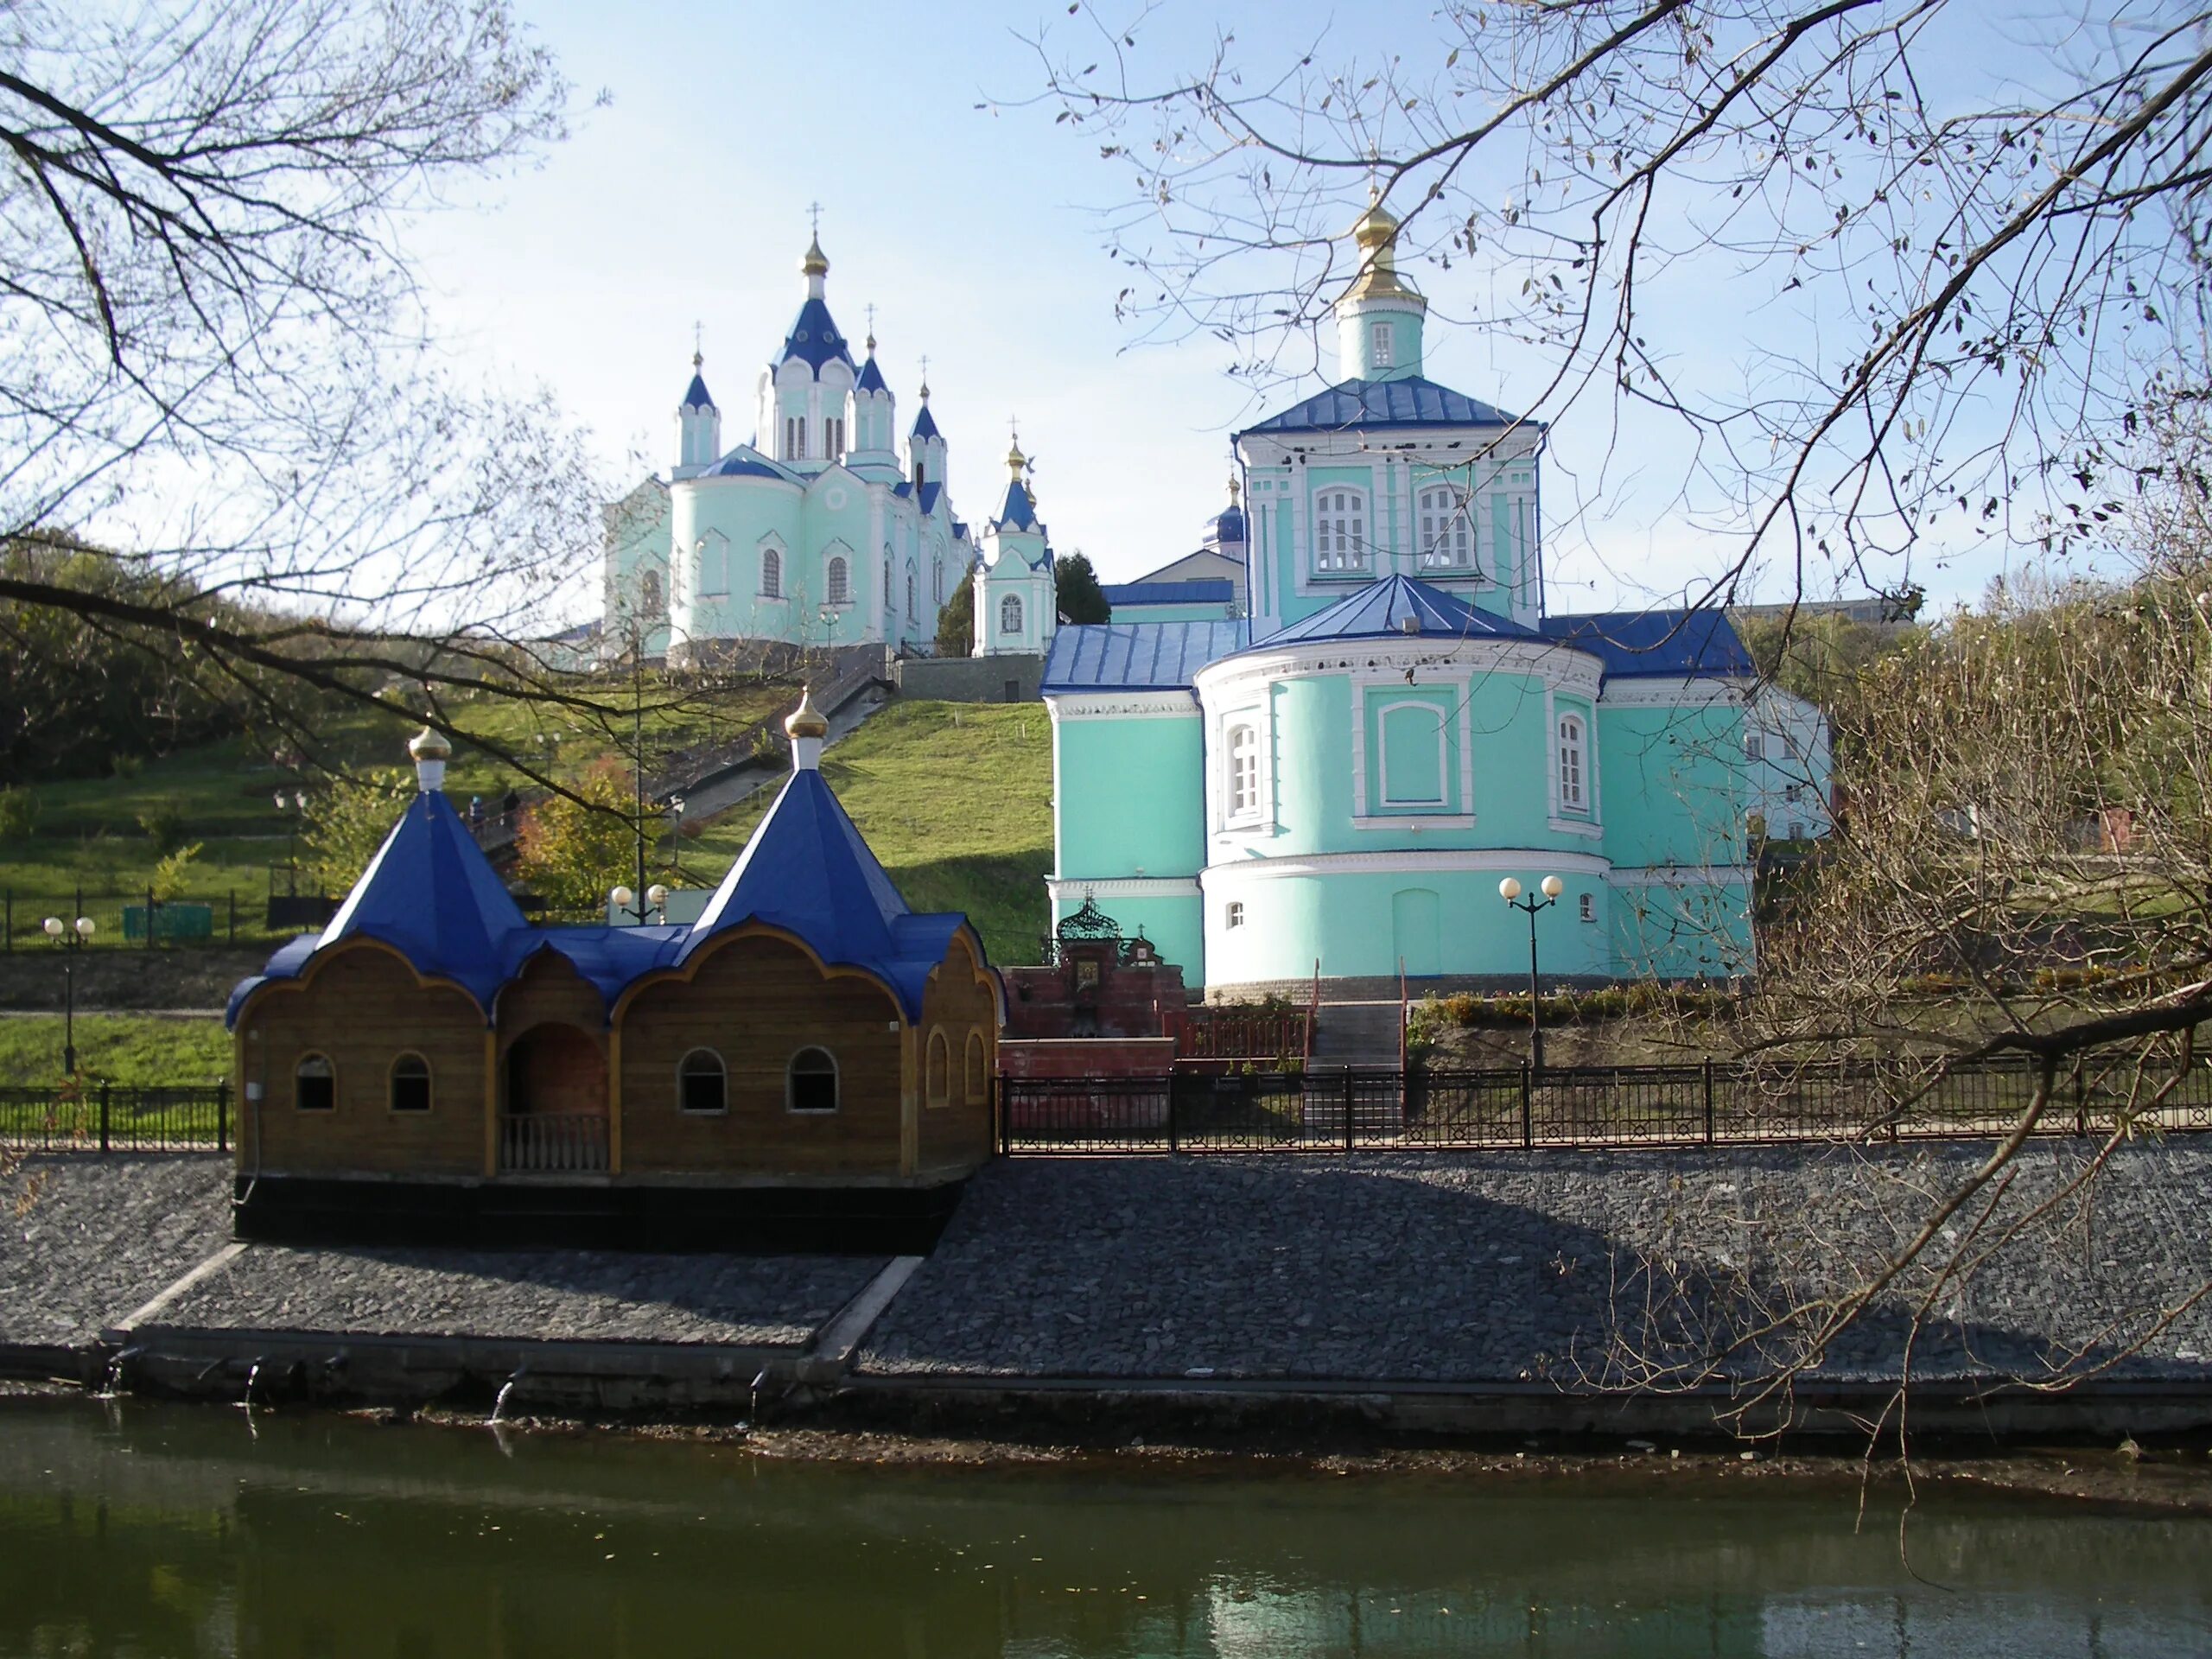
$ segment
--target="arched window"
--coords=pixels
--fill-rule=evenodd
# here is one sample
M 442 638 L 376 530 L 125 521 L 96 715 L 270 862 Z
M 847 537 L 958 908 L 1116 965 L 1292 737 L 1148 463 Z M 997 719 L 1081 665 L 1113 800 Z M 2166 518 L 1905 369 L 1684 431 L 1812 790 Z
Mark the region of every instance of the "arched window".
M 1562 810 L 1579 811 L 1587 810 L 1585 781 L 1585 728 L 1579 715 L 1562 715 L 1558 723 L 1559 798 Z
M 1369 553 L 1364 531 L 1366 503 L 1363 491 L 1351 488 L 1333 487 L 1321 491 L 1316 499 L 1314 540 L 1314 569 L 1332 574 L 1363 572 L 1368 569 Z
M 1392 366 L 1394 360 L 1392 326 L 1387 320 L 1379 320 L 1373 322 L 1370 328 L 1370 355 L 1374 366 Z
M 910 560 L 906 572 L 906 612 L 910 618 L 918 613 L 918 574 L 914 564 Z
M 1472 568 L 1472 522 L 1466 496 L 1453 486 L 1437 486 L 1421 491 L 1418 496 L 1419 563 L 1422 569 L 1459 569 Z
M 1224 922 L 1226 928 L 1234 929 L 1243 925 L 1245 918 L 1245 906 L 1242 900 L 1230 900 L 1225 906 Z
M 836 1111 L 839 1103 L 839 1079 L 835 1060 L 828 1052 L 816 1046 L 800 1049 L 792 1058 L 787 1070 L 787 1109 L 798 1113 L 825 1113 Z
M 388 1077 L 388 1102 L 391 1109 L 397 1112 L 428 1112 L 432 1107 L 432 1074 L 427 1060 L 419 1053 L 404 1052 L 393 1060 Z
M 335 1107 L 334 1068 L 327 1057 L 318 1052 L 310 1052 L 301 1057 L 296 1066 L 294 1104 L 300 1110 L 327 1111 Z
M 842 417 L 831 417 L 825 420 L 825 435 L 824 456 L 833 461 L 841 460 L 844 453 L 845 423 Z
M 832 556 L 829 562 L 826 573 L 826 588 L 827 602 L 834 606 L 850 603 L 850 585 L 849 568 L 843 556 Z
M 781 554 L 776 548 L 770 547 L 763 550 L 761 558 L 761 582 L 760 590 L 762 596 L 775 599 L 782 597 Z
M 932 1030 L 928 1041 L 925 1065 L 925 1100 L 930 1106 L 943 1106 L 949 1103 L 950 1087 L 950 1063 L 949 1042 L 942 1030 Z
M 941 558 L 932 561 L 932 603 L 941 606 L 944 600 L 944 563 Z
M 1008 594 L 1002 599 L 1000 608 L 1000 626 L 1002 633 L 1019 634 L 1023 629 L 1023 610 L 1021 600 L 1018 595 Z
M 891 613 L 895 602 L 893 584 L 893 566 L 891 559 L 887 552 L 883 562 L 882 595 L 886 613 Z
M 647 569 L 642 575 L 640 585 L 640 603 L 643 613 L 647 616 L 658 616 L 664 609 L 663 588 L 659 572 Z
M 785 423 L 785 445 L 784 460 L 803 460 L 805 455 L 806 423 L 803 416 L 786 416 Z
M 678 1065 L 678 1109 L 686 1114 L 720 1114 L 727 1109 L 727 1071 L 720 1054 L 709 1048 L 696 1048 L 685 1054 Z
M 979 1031 L 971 1030 L 967 1038 L 964 1059 L 965 1084 L 964 1097 L 969 1104 L 981 1103 L 988 1097 L 988 1081 L 986 1054 L 983 1037 Z
M 1257 732 L 1255 725 L 1240 722 L 1229 727 L 1226 735 L 1227 774 L 1226 808 L 1229 817 L 1235 819 L 1256 814 L 1260 804 Z

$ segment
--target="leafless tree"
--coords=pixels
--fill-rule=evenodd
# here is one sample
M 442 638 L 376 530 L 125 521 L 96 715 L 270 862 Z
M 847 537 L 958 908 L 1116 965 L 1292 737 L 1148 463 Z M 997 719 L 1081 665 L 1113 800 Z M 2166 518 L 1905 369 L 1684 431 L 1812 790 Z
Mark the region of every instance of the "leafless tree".
M 469 380 L 440 349 L 409 245 L 413 226 L 563 137 L 572 91 L 502 0 L 162 0 L 143 7 L 28 0 L 0 13 L 0 545 L 16 550 L 0 574 L 0 602 L 22 619 L 67 617 L 232 695 L 313 754 L 315 727 L 289 690 L 365 702 L 391 693 L 450 729 L 454 694 L 530 695 L 585 720 L 598 715 L 596 696 L 541 654 L 550 607 L 596 558 L 601 485 L 581 435 L 542 394 L 516 397 Z M 111 568 L 86 580 L 87 561 L 37 556 L 55 545 L 107 549 Z M 70 632 L 23 626 L 10 643 L 27 651 Z

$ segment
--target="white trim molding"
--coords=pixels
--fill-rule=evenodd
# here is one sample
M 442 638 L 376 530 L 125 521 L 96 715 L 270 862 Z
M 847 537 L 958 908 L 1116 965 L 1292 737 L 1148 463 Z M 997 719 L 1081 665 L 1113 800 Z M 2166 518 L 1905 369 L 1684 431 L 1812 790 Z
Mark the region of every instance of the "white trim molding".
M 1197 718 L 1201 709 L 1194 692 L 1185 689 L 1165 690 L 1141 690 L 1092 693 L 1047 692 L 1043 698 L 1054 721 L 1132 719 Z
M 1698 677 L 1681 679 L 1668 677 L 1607 678 L 1600 702 L 1606 708 L 1701 708 L 1719 705 L 1743 706 L 1747 699 L 1745 683 L 1714 677 Z
M 1598 697 L 1603 668 L 1598 658 L 1560 642 L 1491 636 L 1432 633 L 1367 639 L 1320 640 L 1252 648 L 1219 658 L 1198 671 L 1193 681 L 1203 700 L 1226 699 L 1247 679 L 1277 681 L 1337 674 L 1403 683 L 1408 671 L 1466 683 L 1480 674 L 1519 673 L 1539 678 L 1546 683 Z
M 1126 898 L 1173 899 L 1201 897 L 1201 882 L 1198 877 L 1069 878 L 1048 875 L 1045 880 L 1050 900 L 1056 905 L 1065 899 L 1078 903 L 1086 895 L 1102 899 Z

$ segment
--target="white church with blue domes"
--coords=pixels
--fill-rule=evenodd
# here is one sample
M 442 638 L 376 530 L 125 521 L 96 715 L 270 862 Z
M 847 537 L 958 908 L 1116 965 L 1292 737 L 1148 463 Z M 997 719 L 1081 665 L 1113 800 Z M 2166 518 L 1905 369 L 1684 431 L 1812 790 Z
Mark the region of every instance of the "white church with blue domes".
M 870 645 L 916 652 L 932 649 L 940 608 L 958 582 L 975 583 L 976 655 L 1046 650 L 1057 621 L 1052 554 L 1018 442 L 1007 456 L 1010 474 L 996 513 L 974 526 L 955 512 L 949 485 L 949 447 L 931 411 L 926 382 L 912 423 L 900 436 L 895 397 L 876 362 L 872 333 L 858 358 L 827 304 L 828 261 L 817 236 L 800 262 L 806 290 L 797 315 L 756 380 L 751 437 L 729 443 L 699 355 L 677 411 L 675 459 L 666 480 L 653 476 L 606 510 L 603 650 L 612 658 L 632 649 L 678 664 L 705 662 L 744 645 L 771 641 L 804 648 Z

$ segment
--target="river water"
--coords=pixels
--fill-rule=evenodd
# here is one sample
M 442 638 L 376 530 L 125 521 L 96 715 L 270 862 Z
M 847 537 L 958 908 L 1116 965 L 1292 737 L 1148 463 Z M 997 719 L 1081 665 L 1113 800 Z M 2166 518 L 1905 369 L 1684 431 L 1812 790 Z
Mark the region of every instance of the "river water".
M 736 1446 L 372 1425 L 330 1414 L 0 1400 L 0 1656 L 107 1655 L 647 1659 L 704 1655 L 1113 1659 L 1139 1656 L 2181 1656 L 2212 1653 L 2212 1519 L 2090 1511 L 2018 1497 L 1923 1497 L 1900 1559 L 1895 1500 L 1879 1500 L 1862 1527 L 1849 1484 L 1391 1472 L 1342 1475 L 1231 1459 L 882 1466 L 764 1459 Z

